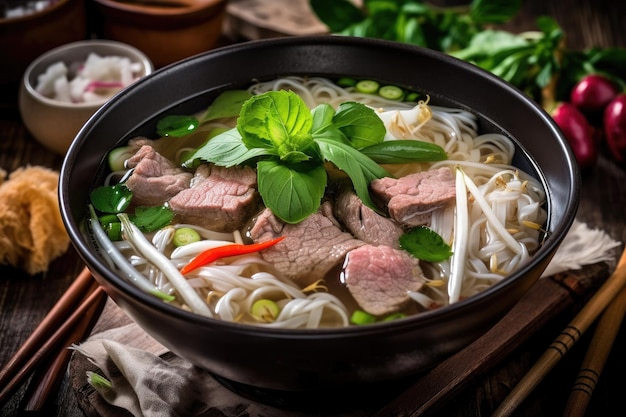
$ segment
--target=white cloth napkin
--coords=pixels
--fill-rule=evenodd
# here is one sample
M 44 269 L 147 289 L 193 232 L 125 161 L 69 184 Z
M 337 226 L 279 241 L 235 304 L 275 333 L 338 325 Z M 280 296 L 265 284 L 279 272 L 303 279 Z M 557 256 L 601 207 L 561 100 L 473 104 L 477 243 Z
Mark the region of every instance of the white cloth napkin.
M 142 331 L 134 322 L 125 326 L 96 334 L 73 349 L 84 355 L 101 370 L 112 386 L 92 385 L 108 403 L 125 409 L 137 417 L 159 417 L 178 416 L 193 417 L 205 414 L 209 410 L 231 410 L 231 414 L 218 413 L 221 415 L 244 416 L 277 415 L 277 409 L 252 401 L 242 401 L 238 395 L 226 389 L 208 373 L 177 357 L 166 361 L 159 356 L 166 354 L 168 350 Z M 583 266 L 605 261 L 614 263 L 617 259 L 613 249 L 621 245 L 601 230 L 591 229 L 583 222 L 576 220 L 542 277 L 566 271 L 579 269 Z

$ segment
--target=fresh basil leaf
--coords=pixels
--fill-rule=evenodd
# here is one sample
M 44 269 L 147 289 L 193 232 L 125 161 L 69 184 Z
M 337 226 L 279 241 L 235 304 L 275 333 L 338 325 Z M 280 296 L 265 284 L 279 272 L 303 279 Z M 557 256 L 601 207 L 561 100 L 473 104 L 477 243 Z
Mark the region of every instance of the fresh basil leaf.
M 134 215 L 128 217 L 142 232 L 153 232 L 171 223 L 174 216 L 172 210 L 164 206 L 140 206 L 135 209 Z
M 96 210 L 105 213 L 121 213 L 128 207 L 132 199 L 132 192 L 125 184 L 118 184 L 111 186 L 100 186 L 91 191 L 90 198 L 91 203 Z
M 229 90 L 222 93 L 213 101 L 202 119 L 203 122 L 216 119 L 234 117 L 239 116 L 243 103 L 252 97 L 252 94 L 246 90 Z
M 313 119 L 312 124 L 312 130 L 313 134 L 320 132 L 333 126 L 333 118 L 335 114 L 335 109 L 329 104 L 320 104 L 312 110 L 312 115 Z
M 313 121 L 313 117 L 310 110 L 299 95 L 291 91 L 281 90 L 279 91 L 272 91 L 253 97 L 245 103 L 237 123 L 237 128 L 242 138 L 243 143 L 250 149 L 259 147 L 274 148 L 278 156 L 289 160 L 287 156 L 293 152 L 300 152 L 312 144 L 311 132 Z
M 189 134 L 196 130 L 199 125 L 199 120 L 192 116 L 174 115 L 169 115 L 158 121 L 156 128 L 158 135 L 169 137 L 181 137 Z
M 184 167 L 194 167 L 196 161 L 200 160 L 214 163 L 221 166 L 230 167 L 238 165 L 257 157 L 275 155 L 274 149 L 258 148 L 248 149 L 244 144 L 239 133 L 235 127 L 212 138 L 190 156 L 183 164 Z
M 437 145 L 427 142 L 415 140 L 389 140 L 364 148 L 359 151 L 377 163 L 382 164 L 395 164 L 416 162 L 439 161 L 447 159 L 447 155 L 444 149 Z
M 333 125 L 339 129 L 347 138 L 354 148 L 358 149 L 373 145 L 382 142 L 386 133 L 386 129 L 383 122 L 373 109 L 361 103 L 353 102 L 345 102 L 339 105 L 333 118 Z
M 350 146 L 336 141 L 325 138 L 316 138 L 315 141 L 318 146 L 323 159 L 331 162 L 346 173 L 350 178 L 357 194 L 364 204 L 376 212 L 381 213 L 381 211 L 372 200 L 369 191 L 369 184 L 372 180 L 391 176 L 386 170 L 369 158 L 357 150 Z
M 408 233 L 402 234 L 399 240 L 400 247 L 408 252 L 416 258 L 429 262 L 440 262 L 449 258 L 452 254 L 451 247 L 443 241 L 440 235 L 429 228 L 424 226 L 411 229 Z
M 277 217 L 287 223 L 294 224 L 300 222 L 318 210 L 327 185 L 327 175 L 324 167 L 320 165 L 311 167 L 307 164 L 302 164 L 291 166 L 281 164 L 277 161 L 260 161 L 257 165 L 258 189 L 264 203 L 272 212 Z

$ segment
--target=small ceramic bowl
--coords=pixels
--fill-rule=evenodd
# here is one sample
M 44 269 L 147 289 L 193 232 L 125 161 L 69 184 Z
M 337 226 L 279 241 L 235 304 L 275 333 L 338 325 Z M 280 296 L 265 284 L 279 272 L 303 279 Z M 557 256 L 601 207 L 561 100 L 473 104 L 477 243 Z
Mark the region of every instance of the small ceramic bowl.
M 158 68 L 214 48 L 222 35 L 223 23 L 226 12 L 227 0 L 128 0 L 124 1 L 112 0 L 95 0 L 101 34 L 103 38 L 116 40 L 130 44 L 144 51 Z
M 18 95 L 19 110 L 24 124 L 31 134 L 46 147 L 59 154 L 65 154 L 70 144 L 83 125 L 94 112 L 106 102 L 108 98 L 78 102 L 61 101 L 53 96 L 49 97 L 37 91 L 39 79 L 52 65 L 62 62 L 68 67 L 84 62 L 92 52 L 102 58 L 125 57 L 129 58 L 131 63 L 138 64 L 139 69 L 135 74 L 138 79 L 153 72 L 153 65 L 151 61 L 144 53 L 132 46 L 115 41 L 103 40 L 85 40 L 67 44 L 51 50 L 35 59 L 24 72 Z

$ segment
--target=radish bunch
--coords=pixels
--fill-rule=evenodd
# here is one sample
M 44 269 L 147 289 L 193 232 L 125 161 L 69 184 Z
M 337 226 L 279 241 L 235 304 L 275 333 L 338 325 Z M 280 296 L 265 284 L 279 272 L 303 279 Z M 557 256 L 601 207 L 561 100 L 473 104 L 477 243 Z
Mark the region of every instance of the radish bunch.
M 580 168 L 584 170 L 592 167 L 596 162 L 601 147 L 605 144 L 612 157 L 620 163 L 626 163 L 626 92 L 621 92 L 615 83 L 603 75 L 597 74 L 589 74 L 584 77 L 571 89 L 569 101 L 560 102 L 552 112 L 552 116 L 571 146 Z

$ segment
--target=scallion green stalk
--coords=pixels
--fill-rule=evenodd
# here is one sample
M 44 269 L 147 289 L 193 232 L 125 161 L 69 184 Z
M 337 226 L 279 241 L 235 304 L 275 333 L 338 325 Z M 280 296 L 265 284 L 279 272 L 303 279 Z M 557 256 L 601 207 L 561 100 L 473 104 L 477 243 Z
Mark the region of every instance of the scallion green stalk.
M 97 242 L 110 258 L 114 265 L 122 271 L 128 278 L 132 282 L 143 291 L 156 296 L 168 302 L 172 301 L 176 298 L 160 290 L 138 271 L 128 261 L 113 244 L 104 230 L 101 226 L 93 207 L 89 206 L 90 213 L 91 217 L 89 223 L 92 232 Z
M 130 220 L 127 214 L 121 213 L 117 215 L 122 224 L 122 231 L 124 236 L 137 252 L 162 271 L 192 311 L 205 316 L 213 317 L 213 315 L 208 307 L 192 286 L 168 258 L 160 252 L 147 240 L 143 234 Z

